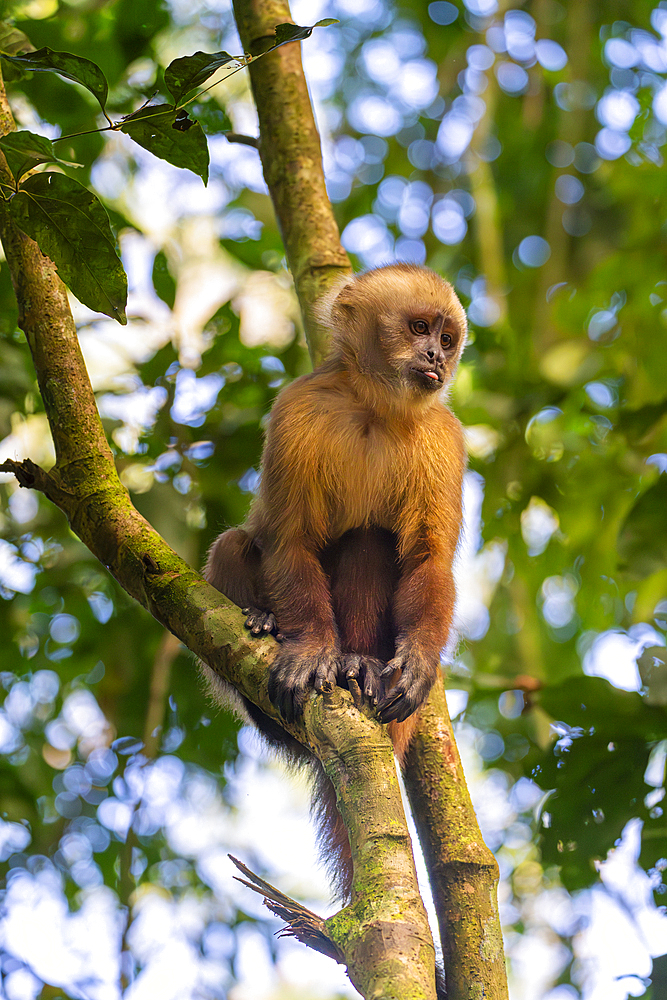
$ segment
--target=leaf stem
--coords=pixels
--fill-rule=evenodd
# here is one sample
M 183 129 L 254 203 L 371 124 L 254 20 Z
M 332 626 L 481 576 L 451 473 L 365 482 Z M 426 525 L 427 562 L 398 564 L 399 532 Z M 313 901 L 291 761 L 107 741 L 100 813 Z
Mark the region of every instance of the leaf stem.
M 209 86 L 198 92 L 186 101 L 173 107 L 173 111 L 178 111 L 186 107 L 242 69 L 246 68 L 250 63 L 254 63 L 263 56 L 296 39 L 286 39 L 285 41 L 277 42 L 263 52 L 253 55 L 245 55 L 231 58 L 240 64 L 231 69 L 226 75 Z M 53 143 L 80 136 L 100 132 L 121 130 L 125 120 L 114 124 L 103 108 L 103 113 L 110 126 L 106 128 L 94 129 L 68 134 L 52 140 Z M 156 115 L 147 117 L 158 117 L 172 112 L 160 112 Z

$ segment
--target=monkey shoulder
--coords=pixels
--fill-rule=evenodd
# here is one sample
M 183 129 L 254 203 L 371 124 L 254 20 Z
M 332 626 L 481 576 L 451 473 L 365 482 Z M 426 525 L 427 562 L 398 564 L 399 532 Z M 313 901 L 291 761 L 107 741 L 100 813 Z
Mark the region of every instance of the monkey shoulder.
M 467 463 L 467 455 L 465 443 L 463 425 L 447 405 L 443 404 L 432 409 L 429 414 L 428 425 L 428 432 L 433 434 L 439 445 L 438 449 L 441 454 L 446 454 L 449 460 L 463 469 Z
M 334 460 L 339 440 L 335 427 L 342 426 L 344 406 L 339 395 L 317 371 L 300 377 L 282 390 L 274 403 L 268 424 L 263 457 L 263 481 L 272 495 L 277 483 L 290 481 L 296 489 L 306 479 L 312 482 L 322 476 L 324 471 Z
M 338 415 L 349 413 L 349 397 L 341 391 L 335 380 L 329 375 L 315 370 L 296 379 L 281 391 L 274 403 L 268 426 L 282 434 L 293 436 L 300 432 L 305 432 L 308 438 L 317 433 L 322 425 L 326 425 Z

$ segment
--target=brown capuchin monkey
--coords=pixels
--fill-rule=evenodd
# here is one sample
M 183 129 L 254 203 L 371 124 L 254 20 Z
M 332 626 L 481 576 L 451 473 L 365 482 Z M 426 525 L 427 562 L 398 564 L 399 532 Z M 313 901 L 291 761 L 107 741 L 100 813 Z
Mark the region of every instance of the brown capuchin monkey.
M 270 672 L 269 697 L 284 719 L 291 722 L 301 713 L 309 691 L 335 684 L 358 687 L 388 727 L 399 761 L 403 762 L 422 705 L 440 669 L 440 655 L 450 636 L 455 598 L 452 566 L 462 521 L 462 482 L 466 461 L 461 425 L 444 402 L 466 340 L 466 315 L 452 287 L 434 272 L 414 265 L 394 264 L 346 279 L 322 304 L 322 317 L 332 331 L 332 351 L 325 362 L 281 391 L 271 412 L 262 459 L 261 483 L 245 525 L 222 533 L 211 547 L 205 570 L 206 579 L 248 614 L 246 624 L 254 634 L 273 631 L 283 640 Z M 320 820 L 323 852 L 340 897 L 349 898 L 352 873 L 347 834 L 336 809 L 334 790 L 316 758 L 255 706 L 244 700 L 247 713 L 270 743 L 296 762 L 310 761 L 315 775 L 314 809 Z M 214 689 L 223 683 L 206 668 Z

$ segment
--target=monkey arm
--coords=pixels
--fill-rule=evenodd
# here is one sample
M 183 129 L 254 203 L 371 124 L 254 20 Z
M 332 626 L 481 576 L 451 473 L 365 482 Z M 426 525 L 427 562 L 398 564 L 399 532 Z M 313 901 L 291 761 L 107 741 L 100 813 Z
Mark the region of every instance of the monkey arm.
M 262 552 L 262 570 L 273 610 L 285 639 L 319 647 L 335 648 L 338 640 L 329 583 L 317 556 L 328 539 L 330 525 L 328 487 L 334 477 L 327 446 L 329 423 L 313 389 L 314 375 L 301 377 L 281 393 L 272 410 L 263 456 L 260 496 L 250 515 L 250 531 L 260 540 Z
M 455 587 L 449 558 L 432 554 L 423 559 L 408 558 L 396 592 L 393 612 L 397 632 L 396 655 L 387 665 L 386 674 L 401 671 L 397 682 L 377 708 L 382 722 L 397 721 L 402 722 L 415 712 L 426 698 L 436 678 L 440 665 L 440 654 L 448 639 L 452 622 L 455 599 Z
M 421 469 L 417 468 L 414 481 L 422 484 L 421 494 L 413 493 L 411 504 L 406 504 L 398 531 L 401 574 L 394 598 L 393 613 L 396 632 L 396 654 L 385 669 L 387 673 L 400 671 L 397 682 L 377 708 L 382 722 L 403 721 L 416 711 L 427 697 L 440 669 L 440 653 L 450 637 L 456 595 L 452 566 L 462 523 L 462 491 L 465 457 L 461 425 L 446 408 L 439 412 L 433 436 L 439 445 L 436 462 L 431 466 L 424 458 L 428 450 L 417 454 L 416 462 L 421 462 Z
M 322 417 L 313 407 L 308 390 L 310 380 L 307 376 L 293 383 L 274 407 L 264 450 L 261 492 L 257 509 L 259 517 L 258 532 L 262 542 L 262 571 L 273 611 L 284 639 L 280 652 L 273 664 L 269 681 L 269 697 L 287 721 L 293 721 L 301 713 L 310 686 L 319 691 L 335 685 L 339 667 L 338 658 L 340 650 L 329 583 L 317 556 L 329 531 L 324 485 L 330 478 L 326 465 L 325 450 L 316 443 L 326 439 Z
M 313 546 L 308 544 L 308 539 L 294 535 L 275 547 L 268 546 L 263 555 L 263 568 L 271 599 L 272 607 L 286 641 L 297 642 L 305 647 L 318 648 L 337 648 L 338 638 L 332 606 L 329 584 Z
M 335 687 L 339 666 L 339 645 L 328 582 L 314 551 L 296 536 L 265 554 L 265 571 L 274 610 L 284 641 L 271 669 L 268 688 L 270 700 L 288 722 L 293 722 L 303 710 L 308 691 L 311 687 L 320 692 Z

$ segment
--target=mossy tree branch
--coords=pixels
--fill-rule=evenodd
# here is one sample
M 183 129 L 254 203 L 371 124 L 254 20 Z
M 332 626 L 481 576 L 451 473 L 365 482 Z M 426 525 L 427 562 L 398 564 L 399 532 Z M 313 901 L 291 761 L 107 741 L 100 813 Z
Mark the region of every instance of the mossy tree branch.
M 320 139 L 314 119 L 301 59 L 299 42 L 283 46 L 250 66 L 250 77 L 259 119 L 259 151 L 265 179 L 270 191 L 303 316 L 312 361 L 316 365 L 326 356 L 328 345 L 328 332 L 319 322 L 315 309 L 316 302 L 339 276 L 351 272 L 350 263 L 340 242 L 338 229 L 326 191 L 322 163 Z M 257 55 L 275 41 L 274 30 L 276 24 L 293 21 L 287 0 L 233 0 L 234 13 L 244 51 Z
M 415 736 L 408 753 L 405 783 L 430 878 L 443 948 L 449 998 L 490 998 L 504 1000 L 508 995 L 502 934 L 497 905 L 498 863 L 483 840 L 467 788 L 446 702 L 443 681 L 439 678 L 421 712 Z

